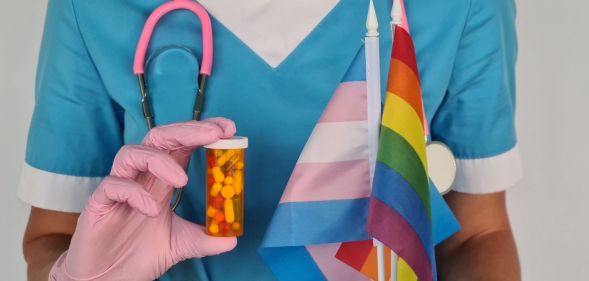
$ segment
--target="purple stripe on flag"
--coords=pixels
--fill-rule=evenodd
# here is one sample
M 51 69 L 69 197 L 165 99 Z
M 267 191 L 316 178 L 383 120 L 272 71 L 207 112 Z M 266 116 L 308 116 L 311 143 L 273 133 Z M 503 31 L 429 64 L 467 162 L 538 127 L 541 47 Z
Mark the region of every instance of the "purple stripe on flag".
M 421 241 L 417 234 L 407 222 L 397 213 L 378 199 L 373 197 L 370 201 L 369 214 L 379 214 L 377 215 L 369 215 L 369 220 L 367 223 L 367 229 L 374 237 L 388 246 L 396 253 L 405 260 L 414 271 L 420 280 L 429 281 L 433 279 L 431 262 L 428 257 Z
M 331 244 L 311 245 L 306 246 L 307 250 L 327 280 L 348 281 L 371 281 L 367 277 L 339 260 L 335 258 L 335 256 L 341 244 L 342 243 L 329 243 Z
M 368 160 L 355 160 L 329 163 L 300 163 L 296 165 L 286 188 L 281 199 L 280 203 L 294 202 L 334 200 L 339 200 L 363 198 L 369 197 L 371 193 L 369 167 Z
M 367 86 L 365 81 L 355 81 L 351 82 L 344 82 L 339 85 L 335 91 L 328 105 L 324 111 L 318 123 L 331 122 L 358 121 L 367 120 L 367 102 L 366 98 L 367 94 Z

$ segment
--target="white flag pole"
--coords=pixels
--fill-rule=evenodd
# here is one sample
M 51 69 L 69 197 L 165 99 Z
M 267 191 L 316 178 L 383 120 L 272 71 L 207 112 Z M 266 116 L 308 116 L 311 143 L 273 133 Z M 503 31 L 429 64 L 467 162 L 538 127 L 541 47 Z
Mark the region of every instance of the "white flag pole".
M 367 107 L 368 136 L 369 152 L 370 174 L 371 184 L 373 179 L 377 155 L 378 151 L 379 133 L 381 118 L 381 91 L 380 68 L 379 39 L 378 24 L 372 0 L 371 0 L 366 24 L 367 32 L 365 38 L 366 75 L 367 85 Z
M 381 114 L 381 100 L 380 69 L 379 38 L 377 17 L 375 11 L 373 1 L 371 0 L 366 23 L 367 32 L 365 36 L 366 71 L 367 89 L 367 110 L 369 154 L 370 172 L 371 184 L 373 179 L 376 162 L 376 156 L 378 152 L 378 142 Z M 385 260 L 384 256 L 385 250 L 383 243 L 373 238 L 374 245 L 377 249 L 378 281 L 386 281 L 385 268 Z

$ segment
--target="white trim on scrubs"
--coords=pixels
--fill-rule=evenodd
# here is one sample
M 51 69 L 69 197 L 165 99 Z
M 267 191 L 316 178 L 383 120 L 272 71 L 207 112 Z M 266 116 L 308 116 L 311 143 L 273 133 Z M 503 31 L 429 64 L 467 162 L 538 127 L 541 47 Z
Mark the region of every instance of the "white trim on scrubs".
M 84 177 L 63 175 L 44 171 L 33 167 L 25 163 L 22 168 L 20 182 L 17 193 L 18 197 L 25 202 L 33 206 L 44 209 L 78 213 L 82 211 L 87 200 L 102 180 L 102 177 Z
M 476 159 L 457 159 L 457 175 L 453 187 L 454 191 L 472 194 L 484 194 L 504 191 L 509 188 L 514 186 L 520 181 L 523 176 L 519 147 L 517 145 L 507 152 L 491 157 Z

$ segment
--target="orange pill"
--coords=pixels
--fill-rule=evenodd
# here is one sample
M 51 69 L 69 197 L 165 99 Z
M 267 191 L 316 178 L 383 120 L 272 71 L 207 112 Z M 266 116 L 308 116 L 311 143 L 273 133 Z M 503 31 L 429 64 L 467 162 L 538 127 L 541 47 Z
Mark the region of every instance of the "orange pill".
M 214 220 L 218 223 L 220 223 L 224 221 L 225 217 L 223 213 L 224 212 L 217 212 L 214 216 Z

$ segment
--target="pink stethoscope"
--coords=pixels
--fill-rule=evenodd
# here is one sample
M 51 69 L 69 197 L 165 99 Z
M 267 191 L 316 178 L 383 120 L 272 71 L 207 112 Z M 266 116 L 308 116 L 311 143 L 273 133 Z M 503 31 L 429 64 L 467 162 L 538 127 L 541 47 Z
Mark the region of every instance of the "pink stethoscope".
M 149 100 L 149 92 L 146 83 L 144 72 L 145 58 L 150 39 L 157 23 L 163 16 L 172 11 L 179 10 L 188 10 L 193 12 L 200 20 L 202 28 L 203 53 L 201 62 L 198 92 L 197 91 L 193 111 L 193 120 L 199 120 L 204 107 L 205 91 L 208 79 L 211 73 L 213 58 L 213 40 L 211 20 L 208 14 L 204 8 L 196 2 L 189 0 L 172 0 L 159 6 L 151 13 L 146 22 L 143 29 L 138 42 L 134 58 L 133 71 L 138 80 L 141 97 L 141 104 L 143 115 L 146 121 L 148 129 L 151 130 L 155 125 L 154 118 Z M 178 188 L 176 191 L 175 199 L 172 205 L 172 209 L 175 210 L 180 201 L 182 193 L 182 189 Z
M 213 58 L 213 39 L 211 21 L 208 14 L 204 8 L 196 2 L 189 0 L 173 0 L 159 6 L 151 13 L 146 22 L 137 45 L 134 59 L 133 70 L 138 79 L 141 96 L 141 103 L 144 117 L 147 123 L 148 129 L 152 129 L 155 125 L 149 100 L 149 96 L 144 73 L 145 58 L 150 39 L 157 23 L 163 16 L 172 11 L 179 10 L 188 10 L 193 12 L 200 20 L 202 28 L 203 53 L 200 71 L 199 84 L 193 111 L 193 120 L 199 120 L 203 109 L 205 92 L 207 81 L 211 73 Z

